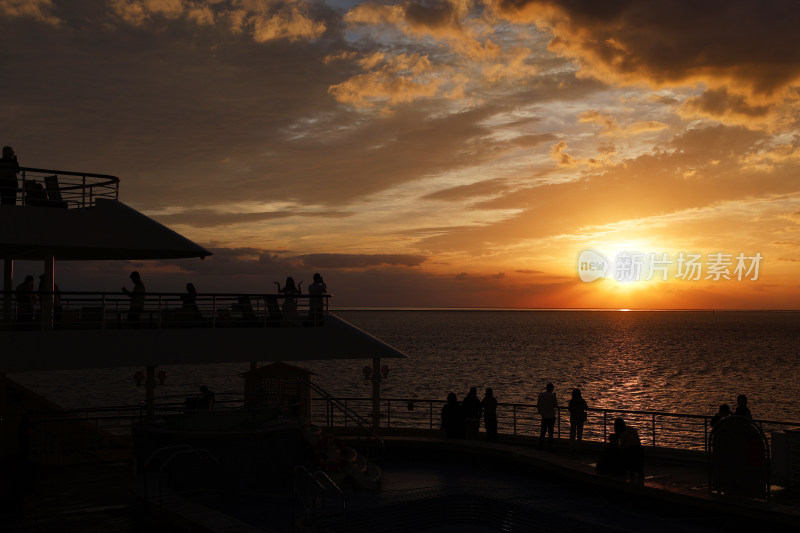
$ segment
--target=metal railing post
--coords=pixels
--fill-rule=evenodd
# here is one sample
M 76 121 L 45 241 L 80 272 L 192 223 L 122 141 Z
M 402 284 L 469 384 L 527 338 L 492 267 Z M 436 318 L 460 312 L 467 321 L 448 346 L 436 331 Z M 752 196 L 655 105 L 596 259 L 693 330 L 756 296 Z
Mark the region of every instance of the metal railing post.
M 608 414 L 606 409 L 603 409 L 603 443 L 607 442 L 607 414 Z
M 217 315 L 216 304 L 216 295 L 212 297 L 212 312 L 211 323 L 211 327 L 214 328 L 216 327 L 216 319 Z
M 656 416 L 654 412 L 652 415 L 652 446 L 655 447 L 656 445 L 656 424 L 655 426 Z
M 434 426 L 433 425 L 433 401 L 429 401 L 429 429 L 432 430 Z
M 556 406 L 557 419 L 557 423 L 556 438 L 560 439 L 561 437 L 561 430 L 560 432 L 561 424 L 561 408 L 558 406 Z
M 162 295 L 159 294 L 158 299 L 158 312 L 157 325 L 157 329 L 161 329 L 162 325 L 162 318 L 164 310 L 162 308 Z
M 515 404 L 512 409 L 513 415 L 513 435 L 517 436 L 517 405 Z
M 103 294 L 101 300 L 101 314 L 100 318 L 101 322 L 100 325 L 100 329 L 105 329 L 105 324 L 106 302 L 106 296 L 107 295 Z

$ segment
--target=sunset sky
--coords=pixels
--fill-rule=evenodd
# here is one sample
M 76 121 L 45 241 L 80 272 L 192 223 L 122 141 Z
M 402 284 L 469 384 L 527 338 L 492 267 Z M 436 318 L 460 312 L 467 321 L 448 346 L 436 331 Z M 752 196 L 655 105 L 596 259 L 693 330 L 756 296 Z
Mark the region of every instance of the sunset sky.
M 203 292 L 273 292 L 273 282 L 291 275 L 309 285 L 313 272 L 322 272 L 339 306 L 800 309 L 800 4 L 793 0 L 643 0 L 319 2 L 259 0 L 0 0 L 0 144 L 14 146 L 22 166 L 119 175 L 120 200 L 215 252 L 209 259 L 129 263 L 58 263 L 55 274 L 62 290 L 120 290 L 132 268 L 139 270 L 149 291 L 178 291 L 190 280 Z M 645 262 L 640 280 L 614 279 L 615 266 L 603 280 L 581 282 L 578 257 L 587 249 L 609 259 L 655 255 L 667 265 L 647 282 Z M 696 256 L 703 269 L 697 280 L 680 275 L 678 257 Z M 737 279 L 737 255 L 750 267 L 758 255 L 758 269 Z M 14 275 L 39 274 L 40 265 L 18 264 Z M 713 275 L 729 257 L 728 278 Z

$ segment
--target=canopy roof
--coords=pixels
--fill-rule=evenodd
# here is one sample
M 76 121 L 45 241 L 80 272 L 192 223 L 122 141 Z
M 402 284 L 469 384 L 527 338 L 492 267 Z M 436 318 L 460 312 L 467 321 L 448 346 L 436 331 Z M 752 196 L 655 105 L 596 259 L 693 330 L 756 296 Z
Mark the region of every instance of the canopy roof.
M 161 224 L 116 200 L 97 199 L 94 206 L 77 209 L 63 209 L 51 207 L 23 206 L 0 206 L 0 258 L 20 260 L 42 260 L 52 258 L 56 260 L 131 260 L 205 257 L 211 255 L 209 251 Z
M 0 372 L 15 372 L 189 364 L 349 359 L 402 358 L 406 355 L 337 316 L 330 315 L 321 327 L 229 328 L 67 330 L 43 331 L 8 331 L 1 334 L 3 349 L 0 355 Z

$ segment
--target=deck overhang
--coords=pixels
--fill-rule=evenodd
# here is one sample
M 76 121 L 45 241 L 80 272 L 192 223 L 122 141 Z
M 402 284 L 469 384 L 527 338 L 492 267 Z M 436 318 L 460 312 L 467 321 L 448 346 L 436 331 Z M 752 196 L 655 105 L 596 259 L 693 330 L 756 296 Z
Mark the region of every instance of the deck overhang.
M 97 199 L 94 206 L 78 209 L 64 209 L 49 207 L 25 206 L 2 206 L 0 212 L 0 234 L 0 258 L 19 260 L 130 260 L 205 257 L 211 255 L 209 251 L 161 224 L 116 200 Z
M 0 334 L 4 346 L 0 362 L 0 372 L 10 373 L 17 372 L 191 364 L 348 359 L 404 358 L 406 355 L 340 318 L 332 315 L 327 317 L 322 327 L 243 327 L 221 328 L 63 330 L 45 331 L 11 331 Z

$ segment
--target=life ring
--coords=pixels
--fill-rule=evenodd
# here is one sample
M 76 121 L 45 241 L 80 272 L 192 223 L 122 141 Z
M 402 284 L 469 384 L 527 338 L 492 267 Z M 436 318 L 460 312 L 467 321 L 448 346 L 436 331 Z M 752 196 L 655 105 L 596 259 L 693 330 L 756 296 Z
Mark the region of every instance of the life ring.
M 349 448 L 345 442 L 341 439 L 330 435 L 325 435 L 320 438 L 315 446 L 315 456 L 320 466 L 327 472 L 338 472 L 348 462 L 349 454 Z

